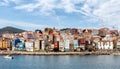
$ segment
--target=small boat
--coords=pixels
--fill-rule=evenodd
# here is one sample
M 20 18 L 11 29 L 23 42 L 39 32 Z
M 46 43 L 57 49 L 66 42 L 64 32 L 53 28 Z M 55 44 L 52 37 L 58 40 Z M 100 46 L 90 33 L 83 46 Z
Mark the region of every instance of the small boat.
M 4 56 L 4 58 L 9 59 L 13 59 L 13 56 L 7 55 L 8 56 Z

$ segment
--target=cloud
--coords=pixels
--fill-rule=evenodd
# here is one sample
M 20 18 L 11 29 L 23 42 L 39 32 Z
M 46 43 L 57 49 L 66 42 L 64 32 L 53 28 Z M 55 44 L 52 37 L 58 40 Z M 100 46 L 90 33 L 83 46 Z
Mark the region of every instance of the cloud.
M 8 5 L 11 1 L 12 2 L 16 4 L 14 7 L 15 9 L 20 10 L 24 10 L 28 12 L 34 12 L 38 11 L 40 14 L 49 15 L 53 14 L 57 14 L 56 10 L 59 9 L 62 11 L 64 11 L 64 12 L 69 14 L 70 13 L 78 13 L 88 16 L 90 16 L 90 12 L 93 10 L 89 7 L 93 7 L 94 5 L 94 7 L 98 5 L 97 3 L 99 0 L 96 1 L 96 0 L 33 0 L 33 2 L 28 2 L 21 0 L 6 0 L 8 3 L 7 3 Z M 91 4 L 91 1 L 92 1 L 93 4 Z M 27 3 L 24 3 L 25 2 Z M 21 4 L 18 4 L 19 3 Z
M 0 6 L 6 6 L 10 3 L 9 2 L 8 0 L 2 0 L 4 1 L 0 2 Z
M 43 25 L 30 23 L 26 22 L 16 21 L 10 21 L 8 20 L 0 19 L 0 28 L 7 26 L 20 27 L 22 28 L 20 29 L 29 30 L 42 29 L 46 27 L 47 27 L 47 25 Z
M 36 6 L 33 4 L 28 4 L 26 5 L 16 6 L 15 9 L 25 10 L 29 12 L 32 12 Z
M 8 0 L 8 1 L 16 4 L 17 5 L 23 3 L 24 0 Z
M 93 11 L 93 14 L 98 17 L 102 19 L 106 25 L 111 26 L 118 26 L 120 23 L 120 18 L 119 20 L 120 16 L 120 11 L 119 6 L 120 8 L 120 1 L 116 0 L 110 0 L 106 2 L 101 5 L 96 9 Z
M 15 6 L 15 9 L 24 10 L 29 11 L 27 12 L 32 12 L 37 10 L 42 14 L 48 15 L 49 14 L 54 13 L 52 14 L 56 13 L 56 10 L 59 9 L 60 9 L 66 13 L 70 13 L 77 12 L 85 13 L 81 11 L 79 7 L 79 9 L 75 8 L 79 6 L 75 6 L 75 4 L 78 4 L 83 2 L 85 0 L 38 0 L 34 3 L 31 3 L 19 5 Z
M 18 5 L 24 3 L 24 0 L 1 0 L 0 2 L 0 6 L 10 6 L 11 4 L 12 3 L 16 5 Z
M 6 6 L 12 4 L 10 3 L 14 3 L 15 4 L 14 9 L 19 10 L 27 11 L 28 12 L 32 13 L 36 13 L 36 12 L 42 15 L 49 16 L 60 14 L 55 10 L 59 10 L 64 12 L 63 13 L 67 14 L 71 14 L 78 13 L 78 16 L 86 16 L 90 19 L 86 19 L 86 18 L 82 21 L 86 20 L 91 22 L 89 23 L 95 22 L 96 24 L 101 22 L 101 26 L 104 25 L 111 27 L 114 25 L 117 25 L 117 27 L 120 23 L 120 8 L 119 10 L 120 5 L 120 1 L 118 0 L 32 0 L 32 2 L 28 1 L 27 2 L 24 0 L 2 0 L 4 1 L 0 2 L 0 5 Z
M 39 0 L 35 1 L 35 3 L 21 4 L 23 5 L 16 6 L 13 8 L 21 10 L 25 10 L 29 12 L 35 12 L 36 10 L 41 14 L 49 15 L 55 11 L 53 9 L 57 8 L 56 7 L 56 3 L 55 2 L 57 1 L 53 0 Z

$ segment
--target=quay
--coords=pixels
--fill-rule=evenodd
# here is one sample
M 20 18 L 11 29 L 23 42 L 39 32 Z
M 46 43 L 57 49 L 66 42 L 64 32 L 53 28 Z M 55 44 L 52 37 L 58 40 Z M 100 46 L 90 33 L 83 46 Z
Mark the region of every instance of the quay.
M 44 55 L 48 56 L 46 55 L 120 55 L 120 52 L 116 52 L 110 51 L 109 52 L 105 51 L 101 52 L 102 51 L 92 52 L 28 52 L 14 51 L 2 51 L 1 50 L 0 55 L 38 55 L 39 56 Z

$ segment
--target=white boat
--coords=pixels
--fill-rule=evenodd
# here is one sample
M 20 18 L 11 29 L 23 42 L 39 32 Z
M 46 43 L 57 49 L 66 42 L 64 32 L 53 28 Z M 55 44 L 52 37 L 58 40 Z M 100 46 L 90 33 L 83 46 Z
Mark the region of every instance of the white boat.
M 13 59 L 13 56 L 7 55 L 8 56 L 4 56 L 4 58 L 9 59 Z

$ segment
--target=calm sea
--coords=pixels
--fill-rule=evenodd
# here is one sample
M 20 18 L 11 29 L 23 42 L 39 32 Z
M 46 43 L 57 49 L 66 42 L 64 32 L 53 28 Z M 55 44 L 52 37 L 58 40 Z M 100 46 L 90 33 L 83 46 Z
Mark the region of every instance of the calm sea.
M 14 59 L 13 60 L 9 59 L 6 59 L 2 57 L 4 56 L 0 56 L 0 69 L 120 69 L 120 56 L 112 56 L 108 55 L 110 56 L 105 55 L 101 56 L 75 56 L 77 55 L 73 56 L 68 56 L 68 55 L 66 56 L 14 56 Z

